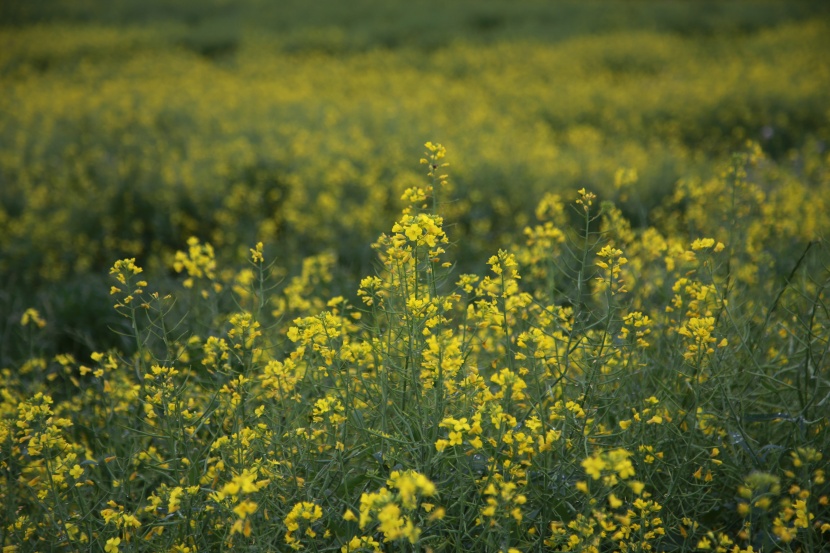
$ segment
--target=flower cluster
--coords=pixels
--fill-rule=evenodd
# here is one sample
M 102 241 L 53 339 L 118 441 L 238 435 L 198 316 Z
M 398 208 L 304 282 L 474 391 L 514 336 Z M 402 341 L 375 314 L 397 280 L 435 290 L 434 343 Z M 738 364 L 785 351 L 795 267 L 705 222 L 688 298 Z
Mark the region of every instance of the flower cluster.
M 437 508 L 431 503 L 422 502 L 422 498 L 429 498 L 437 494 L 435 485 L 423 475 L 414 471 L 399 472 L 393 471 L 386 483 L 391 489 L 383 487 L 376 492 L 362 494 L 360 500 L 359 526 L 362 531 L 373 525 L 384 537 L 384 542 L 391 542 L 404 539 L 413 545 L 419 541 L 422 530 L 417 521 L 423 517 L 418 508 L 425 513 L 433 512 L 428 519 L 442 518 L 443 509 Z M 344 518 L 348 520 L 355 517 L 349 510 Z
M 3 548 L 20 553 L 56 549 L 120 551 L 317 550 L 363 553 L 396 549 L 430 551 L 720 551 L 819 551 L 830 534 L 830 504 L 825 459 L 830 430 L 823 400 L 830 391 L 824 360 L 829 332 L 827 265 L 826 245 L 804 238 L 795 227 L 765 235 L 766 218 L 753 179 L 774 179 L 758 169 L 732 167 L 706 186 L 733 186 L 734 217 L 729 219 L 685 184 L 655 214 L 654 227 L 639 226 L 599 193 L 543 194 L 528 233 L 503 234 L 470 272 L 453 275 L 452 255 L 464 255 L 436 208 L 452 212 L 452 202 L 428 204 L 445 181 L 445 148 L 426 144 L 433 188 L 408 187 L 409 204 L 376 244 L 376 271 L 349 282 L 335 253 L 319 253 L 289 269 L 273 266 L 266 243 L 234 248 L 240 268 L 224 262 L 227 244 L 192 241 L 160 271 L 148 259 L 154 293 L 133 257 L 115 262 L 110 276 L 116 301 L 113 345 L 52 354 L 42 349 L 43 338 L 56 330 L 54 305 L 43 306 L 49 325 L 34 308 L 13 314 L 9 332 L 20 338 L 20 360 L 0 369 L 0 494 Z M 635 195 L 634 174 L 620 173 L 618 190 Z M 585 129 L 572 139 L 592 139 Z

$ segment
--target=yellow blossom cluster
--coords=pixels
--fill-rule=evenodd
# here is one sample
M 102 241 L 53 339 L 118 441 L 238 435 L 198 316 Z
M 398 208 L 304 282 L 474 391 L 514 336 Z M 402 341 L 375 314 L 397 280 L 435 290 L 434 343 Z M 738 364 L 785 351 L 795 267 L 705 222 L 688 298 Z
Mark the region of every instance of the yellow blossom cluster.
M 447 150 L 437 143 L 426 144 L 433 190 L 406 183 L 411 201 L 375 244 L 375 266 L 349 281 L 335 253 L 319 253 L 283 270 L 269 265 L 278 247 L 265 242 L 231 248 L 197 240 L 167 257 L 165 270 L 143 269 L 132 256 L 115 262 L 110 273 L 116 305 L 113 345 L 50 354 L 41 344 L 55 329 L 56 306 L 22 303 L 8 320 L 19 342 L 0 366 L 0 500 L 4 509 L 2 545 L 10 551 L 93 549 L 109 551 L 324 550 L 347 552 L 421 549 L 437 551 L 695 551 L 818 550 L 830 531 L 830 496 L 824 463 L 830 430 L 823 400 L 830 391 L 825 356 L 830 327 L 826 245 L 792 226 L 767 234 L 758 197 L 775 180 L 751 148 L 714 179 L 733 189 L 735 216 L 730 220 L 685 184 L 656 214 L 652 227 L 639 226 L 600 192 L 545 193 L 523 224 L 529 232 L 504 233 L 466 274 L 453 266 L 465 243 L 455 244 L 445 170 Z M 639 181 L 624 171 L 613 188 L 635 195 Z M 817 226 L 830 228 L 825 214 Z

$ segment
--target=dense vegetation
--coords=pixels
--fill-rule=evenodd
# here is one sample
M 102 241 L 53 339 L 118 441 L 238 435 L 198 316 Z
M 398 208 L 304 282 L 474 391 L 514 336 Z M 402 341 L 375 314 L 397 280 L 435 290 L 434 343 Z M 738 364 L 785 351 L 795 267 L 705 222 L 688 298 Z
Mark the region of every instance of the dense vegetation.
M 696 2 L 329 2 L 317 13 L 301 2 L 243 2 L 3 2 L 0 9 L 0 539 L 6 551 L 276 551 L 817 551 L 830 550 L 830 491 L 825 472 L 830 443 L 830 255 L 826 241 L 830 224 L 830 18 L 823 2 Z

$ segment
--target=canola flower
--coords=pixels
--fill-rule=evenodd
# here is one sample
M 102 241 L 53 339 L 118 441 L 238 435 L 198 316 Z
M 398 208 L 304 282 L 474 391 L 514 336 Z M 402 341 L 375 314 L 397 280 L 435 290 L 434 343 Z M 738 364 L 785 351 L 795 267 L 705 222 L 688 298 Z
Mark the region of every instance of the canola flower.
M 453 274 L 452 220 L 440 214 L 453 180 L 445 172 L 446 148 L 427 143 L 428 186 L 406 194 L 399 218 L 375 244 L 377 271 L 356 281 L 353 292 L 338 294 L 333 254 L 310 257 L 290 279 L 271 267 L 267 242 L 240 249 L 243 266 L 223 266 L 218 247 L 193 239 L 167 261 L 179 284 L 169 291 L 133 257 L 112 264 L 110 292 L 130 350 L 96 351 L 84 358 L 36 353 L 37 333 L 51 331 L 29 309 L 16 326 L 33 345 L 32 354 L 13 369 L 0 370 L 0 468 L 4 549 L 30 552 L 50 548 L 195 551 L 219 549 L 381 551 L 393 546 L 403 550 L 560 551 L 696 551 L 820 550 L 830 531 L 830 496 L 823 462 L 830 426 L 819 404 L 830 386 L 821 359 L 830 326 L 825 305 L 828 282 L 815 276 L 827 258 L 819 246 L 806 246 L 798 228 L 768 235 L 752 218 L 765 216 L 753 208 L 731 222 L 715 216 L 693 232 L 680 233 L 680 223 L 694 227 L 714 201 L 708 197 L 685 198 L 687 209 L 651 228 L 638 229 L 595 191 L 543 196 L 536 212 L 539 222 L 482 257 L 480 274 Z M 782 279 L 757 282 L 750 276 L 779 270 L 757 247 L 780 248 L 779 240 L 805 245 Z M 717 182 L 741 204 L 759 202 L 750 171 L 730 170 Z M 751 246 L 726 238 L 752 235 Z M 792 200 L 770 195 L 779 206 Z
M 336 46 L 345 39 L 326 26 L 305 37 L 312 52 L 328 43 L 337 55 L 311 55 L 291 37 L 242 33 L 231 64 L 224 65 L 181 45 L 187 27 L 119 28 L 58 22 L 9 29 L 0 61 L 8 77 L 1 126 L 4 184 L 0 268 L 51 282 L 101 269 L 118 257 L 150 258 L 155 272 L 180 251 L 189 259 L 188 276 L 199 287 L 197 265 L 211 257 L 205 243 L 227 260 L 237 259 L 241 244 L 275 243 L 299 260 L 334 247 L 342 257 L 355 254 L 396 216 L 395 199 L 412 189 L 411 203 L 439 205 L 458 222 L 454 232 L 471 252 L 484 256 L 498 231 L 521 232 L 541 198 L 557 182 L 557 195 L 588 182 L 635 210 L 638 199 L 655 208 L 669 183 L 697 172 L 697 159 L 721 158 L 748 138 L 761 140 L 782 159 L 791 153 L 810 180 L 821 180 L 821 140 L 826 140 L 825 95 L 828 79 L 820 57 L 828 23 L 817 17 L 717 39 L 644 30 L 542 40 L 501 40 L 481 45 L 449 40 L 439 52 L 424 47 L 423 62 L 413 63 L 406 49 L 372 48 L 359 54 Z M 745 242 L 757 246 L 759 234 L 782 226 L 806 236 L 819 229 L 825 201 L 801 202 L 789 182 L 777 191 L 780 203 L 760 205 L 719 203 L 718 210 L 765 210 L 777 220 L 772 227 L 752 229 Z M 466 164 L 451 181 L 444 179 L 445 152 L 430 142 L 423 157 L 433 174 L 425 184 L 409 156 L 414 138 L 438 132 Z M 723 198 L 716 182 L 686 181 L 677 197 Z M 688 216 L 701 221 L 710 211 L 694 206 Z M 209 294 L 214 280 L 197 291 Z M 727 177 L 744 179 L 734 168 Z M 526 194 L 511 193 L 519 183 Z M 182 244 L 194 236 L 200 245 Z M 561 86 L 549 86 L 553 74 Z M 209 262 L 198 271 L 210 274 Z

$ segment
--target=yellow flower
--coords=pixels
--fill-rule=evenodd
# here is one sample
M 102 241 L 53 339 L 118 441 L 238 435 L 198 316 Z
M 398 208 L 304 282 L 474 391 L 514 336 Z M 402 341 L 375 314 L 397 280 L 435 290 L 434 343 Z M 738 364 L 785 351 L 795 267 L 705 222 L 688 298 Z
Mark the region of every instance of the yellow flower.
M 410 241 L 416 241 L 422 234 L 422 228 L 416 223 L 410 224 L 405 230 L 405 234 Z
M 254 501 L 246 500 L 239 503 L 233 510 L 236 515 L 241 519 L 246 519 L 248 515 L 255 513 L 257 509 L 258 505 Z
M 341 547 L 341 553 L 350 553 L 358 551 L 371 551 L 374 553 L 382 553 L 381 544 L 372 538 L 367 536 L 356 537 L 351 538 L 348 544 Z
M 622 448 L 611 451 L 607 454 L 609 462 L 613 468 L 613 469 L 622 479 L 626 479 L 635 474 L 633 466 L 629 459 L 630 453 Z
M 704 238 L 700 239 L 696 239 L 692 244 L 691 247 L 693 251 L 697 251 L 713 247 L 715 244 L 715 240 L 711 238 Z
M 582 466 L 587 474 L 596 480 L 602 476 L 602 472 L 607 466 L 606 462 L 599 456 L 586 458 L 582 463 Z
M 42 328 L 46 326 L 46 321 L 42 318 L 37 310 L 33 308 L 27 308 L 23 314 L 20 321 L 20 325 L 25 327 L 31 323 L 38 327 L 38 328 Z
M 119 553 L 119 545 L 121 541 L 120 537 L 115 537 L 107 540 L 105 547 L 105 553 Z
M 303 547 L 297 535 L 302 523 L 305 528 L 305 536 L 314 537 L 309 532 L 312 523 L 323 517 L 322 508 L 314 503 L 310 502 L 301 502 L 296 504 L 285 518 L 284 523 L 288 531 L 286 532 L 285 539 L 286 543 L 293 549 L 298 550 Z
M 439 507 L 432 510 L 428 519 L 430 521 L 440 520 L 444 518 L 446 514 L 446 510 L 442 507 Z
M 263 242 L 258 242 L 254 248 L 250 249 L 251 257 L 252 262 L 256 263 L 260 263 L 264 262 L 263 249 Z

